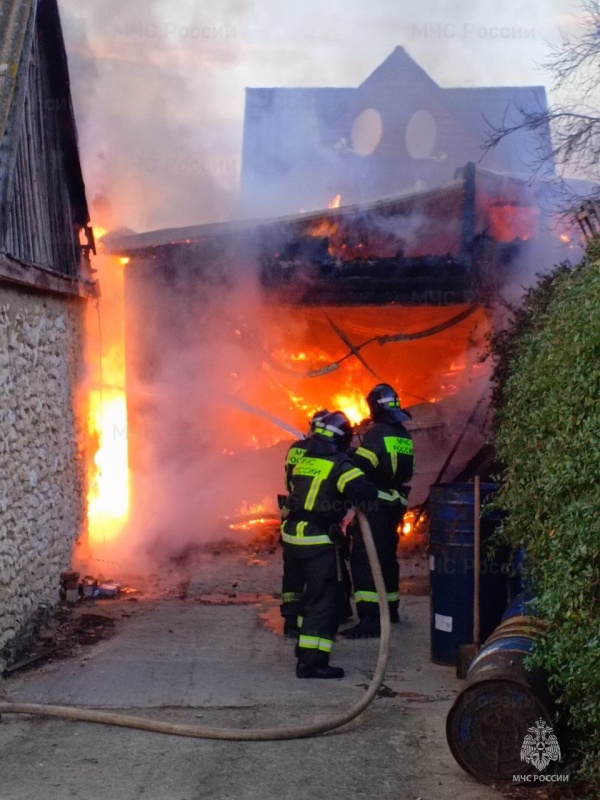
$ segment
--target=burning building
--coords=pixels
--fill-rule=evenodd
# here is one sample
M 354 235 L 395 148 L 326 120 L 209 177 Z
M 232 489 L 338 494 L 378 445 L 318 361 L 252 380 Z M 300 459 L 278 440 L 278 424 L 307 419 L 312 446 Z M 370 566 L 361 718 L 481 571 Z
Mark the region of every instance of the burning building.
M 418 467 L 409 503 L 414 506 L 425 501 L 430 484 L 442 476 L 451 480 L 482 445 L 488 385 L 487 367 L 480 358 L 490 326 L 490 301 L 510 277 L 513 263 L 538 238 L 538 212 L 535 196 L 524 182 L 467 165 L 447 184 L 434 190 L 269 220 L 216 224 L 105 239 L 106 248 L 120 257 L 125 274 L 126 384 L 133 515 L 127 532 L 155 554 L 225 534 L 228 519 L 276 511 L 275 497 L 282 488 L 284 451 L 293 437 L 306 430 L 309 415 L 321 407 L 342 409 L 355 424 L 369 414 L 363 397 L 381 379 L 396 386 L 404 406 L 412 410 Z
M 86 476 L 85 459 L 86 436 L 75 408 L 83 372 L 84 318 L 88 300 L 98 294 L 86 258 L 94 246 L 78 152 L 76 129 L 71 104 L 68 69 L 56 0 L 9 0 L 0 6 L 0 383 L 2 398 L 0 413 L 0 672 L 38 621 L 57 602 L 61 571 L 69 568 L 73 544 L 85 525 Z

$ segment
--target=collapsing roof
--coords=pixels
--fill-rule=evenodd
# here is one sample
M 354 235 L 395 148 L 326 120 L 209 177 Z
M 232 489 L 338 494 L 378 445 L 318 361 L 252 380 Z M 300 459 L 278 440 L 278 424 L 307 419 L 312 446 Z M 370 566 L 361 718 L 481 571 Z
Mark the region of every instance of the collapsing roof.
M 390 303 L 450 305 L 473 302 L 483 288 L 501 284 L 509 264 L 527 240 L 537 235 L 537 210 L 534 196 L 523 181 L 477 169 L 469 163 L 446 185 L 428 191 L 398 195 L 373 202 L 267 220 L 250 220 L 174 229 L 108 239 L 109 250 L 167 271 L 176 266 L 200 277 L 220 265 L 224 273 L 258 265 L 263 289 L 279 301 L 313 305 L 373 304 Z

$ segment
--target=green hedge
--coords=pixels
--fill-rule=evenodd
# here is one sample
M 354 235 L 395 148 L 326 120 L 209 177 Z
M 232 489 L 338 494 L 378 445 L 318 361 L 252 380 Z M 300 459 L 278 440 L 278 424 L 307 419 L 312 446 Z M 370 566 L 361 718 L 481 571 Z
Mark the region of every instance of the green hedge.
M 494 406 L 498 457 L 506 467 L 499 501 L 509 513 L 503 529 L 511 544 L 526 547 L 533 586 L 539 600 L 539 612 L 549 623 L 548 634 L 538 648 L 535 658 L 547 671 L 562 706 L 567 709 L 578 755 L 579 776 L 586 779 L 590 798 L 600 795 L 600 244 L 591 245 L 585 262 L 573 270 L 561 266 L 528 294 L 524 308 L 517 313 L 512 328 L 494 338 L 491 349 L 496 357 Z

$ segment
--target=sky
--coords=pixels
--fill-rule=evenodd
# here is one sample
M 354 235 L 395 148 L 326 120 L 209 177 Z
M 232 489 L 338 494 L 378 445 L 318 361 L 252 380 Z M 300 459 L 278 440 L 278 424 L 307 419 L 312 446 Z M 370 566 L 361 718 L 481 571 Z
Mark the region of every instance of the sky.
M 502 4 L 478 0 L 268 0 L 59 0 L 67 49 L 83 167 L 94 224 L 110 228 L 126 227 L 138 231 L 224 220 L 234 216 L 240 175 L 245 88 L 261 86 L 357 86 L 400 44 L 442 86 L 548 85 L 549 77 L 541 67 L 552 43 L 559 43 L 563 34 L 574 30 L 580 10 L 576 0 L 513 0 Z

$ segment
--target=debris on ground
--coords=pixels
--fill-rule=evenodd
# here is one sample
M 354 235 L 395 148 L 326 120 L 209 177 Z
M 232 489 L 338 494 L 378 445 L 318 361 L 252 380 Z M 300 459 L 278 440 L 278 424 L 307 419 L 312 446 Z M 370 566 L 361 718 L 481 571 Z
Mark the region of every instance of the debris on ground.
M 34 668 L 51 661 L 65 659 L 71 656 L 79 647 L 90 645 L 110 637 L 115 633 L 116 620 L 114 616 L 96 613 L 80 613 L 75 609 L 67 607 L 60 607 L 47 626 L 40 631 L 36 640 L 21 652 L 20 657 L 15 663 L 8 665 L 4 673 L 5 677 L 28 668 Z

